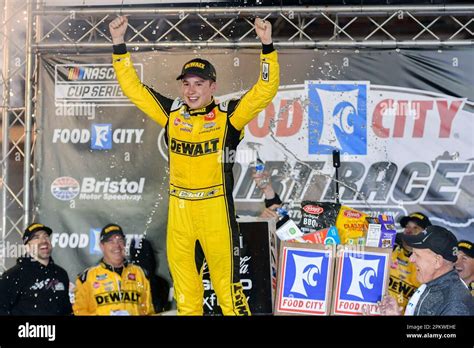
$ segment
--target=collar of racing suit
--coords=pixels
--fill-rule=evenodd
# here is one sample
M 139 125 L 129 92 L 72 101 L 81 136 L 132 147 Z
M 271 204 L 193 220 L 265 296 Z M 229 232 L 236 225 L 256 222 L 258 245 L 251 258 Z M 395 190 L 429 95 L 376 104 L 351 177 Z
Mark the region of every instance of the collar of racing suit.
M 120 275 L 121 277 L 123 269 L 128 266 L 128 261 L 126 260 L 124 260 L 123 266 L 119 267 L 113 267 L 113 266 L 106 263 L 105 262 L 102 258 L 99 264 L 103 267 L 107 269 L 112 272 L 114 272 Z
M 216 105 L 214 98 L 212 98 L 210 102 L 210 103 L 203 107 L 198 109 L 189 109 L 187 105 L 186 106 L 188 112 L 190 116 L 196 116 L 210 113 L 215 107 Z

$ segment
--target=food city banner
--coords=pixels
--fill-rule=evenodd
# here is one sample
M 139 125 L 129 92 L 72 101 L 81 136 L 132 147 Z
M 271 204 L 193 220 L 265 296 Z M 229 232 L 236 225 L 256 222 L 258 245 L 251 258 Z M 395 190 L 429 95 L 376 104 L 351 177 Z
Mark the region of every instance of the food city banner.
M 331 308 L 331 297 L 333 293 L 334 261 L 337 252 L 335 244 L 329 245 L 306 243 L 296 243 L 285 241 L 281 243 L 279 259 L 278 280 L 276 299 L 275 302 L 275 314 L 290 315 L 288 314 L 303 315 L 329 315 Z
M 391 248 L 378 248 L 368 247 L 357 249 L 357 247 L 340 245 L 337 253 L 334 288 L 333 295 L 333 303 L 331 309 L 331 314 L 340 315 L 363 315 L 368 312 L 374 315 L 380 315 L 380 309 L 378 304 L 386 293 L 389 281 L 389 276 L 391 252 Z
M 280 50 L 281 84 L 278 93 L 270 105 L 247 126 L 237 154 L 225 154 L 236 158 L 234 194 L 238 215 L 258 214 L 263 208 L 263 197 L 252 181 L 250 161 L 257 151 L 270 173 L 273 186 L 290 208 L 292 217 L 297 220 L 301 200 L 334 201 L 332 150 L 337 148 L 341 150 L 340 195 L 343 204 L 368 212 L 389 213 L 396 218 L 411 212 L 422 211 L 429 215 L 433 223 L 445 226 L 463 238 L 473 238 L 473 162 L 474 51 L 461 49 L 439 50 Z M 166 262 L 165 238 L 167 215 L 167 188 L 168 180 L 167 153 L 162 130 L 124 97 L 116 81 L 109 54 L 44 54 L 40 60 L 39 108 L 36 116 L 35 189 L 34 196 L 35 218 L 53 227 L 54 258 L 73 276 L 99 259 L 98 236 L 101 227 L 111 221 L 122 225 L 129 238 L 145 234 L 152 241 L 159 258 L 159 274 L 169 278 Z M 217 99 L 221 101 L 240 95 L 256 81 L 259 67 L 258 50 L 205 50 L 140 52 L 131 47 L 135 68 L 142 79 L 164 95 L 175 98 L 180 91 L 176 78 L 184 62 L 196 56 L 202 56 L 213 62 L 217 70 Z

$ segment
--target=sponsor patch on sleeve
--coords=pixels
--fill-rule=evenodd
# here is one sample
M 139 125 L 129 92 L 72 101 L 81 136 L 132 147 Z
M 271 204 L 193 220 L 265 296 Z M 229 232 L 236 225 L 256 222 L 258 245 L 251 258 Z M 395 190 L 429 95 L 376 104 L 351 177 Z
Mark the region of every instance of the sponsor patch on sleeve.
M 269 64 L 265 62 L 263 62 L 262 65 L 262 70 L 261 77 L 263 81 L 269 81 Z

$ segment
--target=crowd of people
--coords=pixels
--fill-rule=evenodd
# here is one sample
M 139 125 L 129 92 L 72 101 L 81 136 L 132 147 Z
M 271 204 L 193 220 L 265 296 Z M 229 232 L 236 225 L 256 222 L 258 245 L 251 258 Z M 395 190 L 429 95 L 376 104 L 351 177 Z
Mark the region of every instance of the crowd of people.
M 131 246 L 131 260 L 126 260 L 125 235 L 119 225 L 109 223 L 101 230 L 99 243 L 103 256 L 98 264 L 86 269 L 77 277 L 71 302 L 69 278 L 65 270 L 54 262 L 51 255 L 53 249 L 50 238 L 52 229 L 42 224 L 32 223 L 24 232 L 23 241 L 26 247 L 26 255 L 19 258 L 16 265 L 1 275 L 0 282 L 0 315 L 113 315 L 151 315 L 169 308 L 168 304 L 162 299 L 168 296 L 169 287 L 156 285 L 152 285 L 157 276 L 149 273 L 139 265 L 144 260 L 153 260 L 152 253 L 147 253 L 146 248 Z M 143 250 L 145 257 L 137 257 L 137 249 Z M 142 244 L 146 244 L 146 240 L 141 240 Z

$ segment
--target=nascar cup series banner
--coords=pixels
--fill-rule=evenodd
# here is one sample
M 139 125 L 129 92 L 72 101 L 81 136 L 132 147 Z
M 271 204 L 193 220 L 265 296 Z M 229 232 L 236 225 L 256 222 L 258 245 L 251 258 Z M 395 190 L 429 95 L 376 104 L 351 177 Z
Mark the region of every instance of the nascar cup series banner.
M 271 174 L 273 186 L 285 202 L 293 206 L 292 217 L 299 220 L 298 207 L 301 200 L 334 201 L 332 151 L 337 148 L 341 151 L 341 203 L 368 212 L 389 213 L 396 219 L 410 212 L 423 211 L 437 224 L 445 226 L 463 238 L 474 238 L 473 170 L 474 51 L 454 49 L 441 51 L 413 50 L 280 50 L 281 86 L 273 101 L 246 129 L 246 134 L 235 157 L 235 198 L 238 214 L 258 214 L 263 208 L 263 197 L 252 181 L 250 161 L 257 152 Z M 36 175 L 34 200 L 37 218 L 54 229 L 54 256 L 73 276 L 99 259 L 98 234 L 102 226 L 110 222 L 121 224 L 130 238 L 144 234 L 153 242 L 160 261 L 159 273 L 169 278 L 166 262 L 165 240 L 167 213 L 167 153 L 162 130 L 135 107 L 122 95 L 111 66 L 111 55 L 42 55 L 41 60 L 40 106 L 37 119 Z M 144 82 L 168 97 L 176 97 L 180 90 L 176 78 L 184 62 L 196 56 L 207 58 L 217 67 L 218 101 L 239 96 L 255 82 L 259 72 L 257 50 L 172 51 L 132 52 L 136 70 Z

